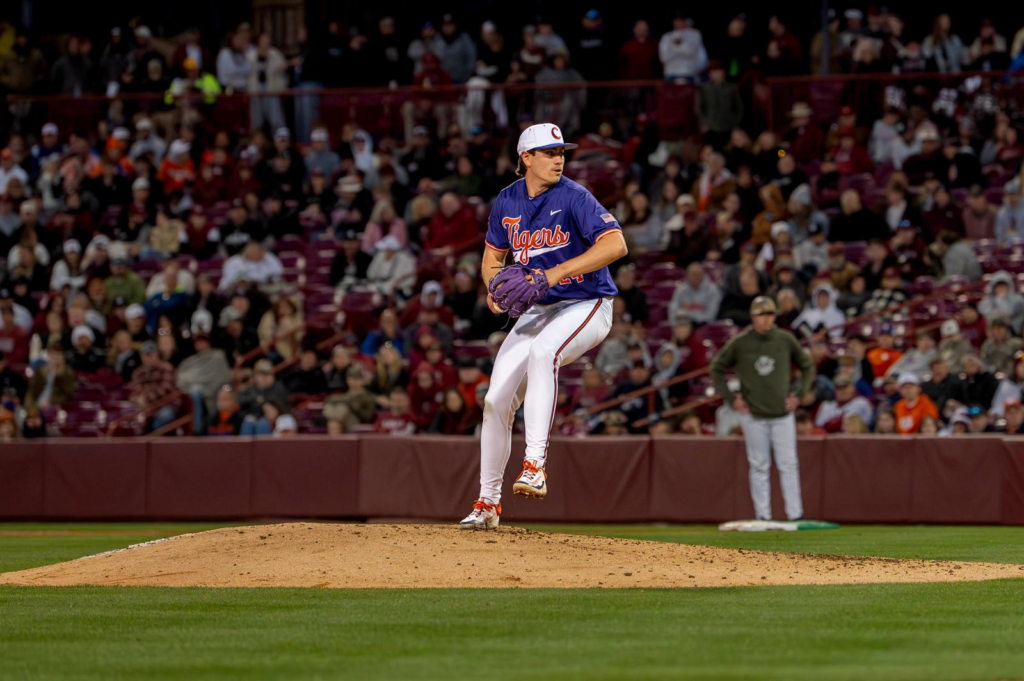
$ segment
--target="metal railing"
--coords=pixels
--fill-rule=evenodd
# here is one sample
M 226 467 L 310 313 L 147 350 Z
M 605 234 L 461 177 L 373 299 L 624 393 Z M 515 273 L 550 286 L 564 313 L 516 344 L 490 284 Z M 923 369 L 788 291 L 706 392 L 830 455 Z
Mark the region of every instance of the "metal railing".
M 557 122 L 570 137 L 594 130 L 602 120 L 616 121 L 624 132 L 641 112 L 660 124 L 662 133 L 681 136 L 695 129 L 693 86 L 672 84 L 661 80 L 495 84 L 476 80 L 464 85 L 437 85 L 427 88 L 413 86 L 308 90 L 297 89 L 266 93 L 225 93 L 208 100 L 203 94 L 187 94 L 167 102 L 164 93 L 127 93 L 114 96 L 9 95 L 13 132 L 36 134 L 44 122 L 53 121 L 63 130 L 94 130 L 100 121 L 128 125 L 141 114 L 152 118 L 158 129 L 172 130 L 184 120 L 204 123 L 208 129 L 242 132 L 265 124 L 272 129 L 284 125 L 293 129 L 297 140 L 305 143 L 314 124 L 325 124 L 334 136 L 349 122 L 376 135 L 410 140 L 415 126 L 426 125 L 439 140 L 448 138 L 450 124 L 457 124 L 464 134 L 476 127 L 492 133 L 519 132 L 519 121 L 525 118 Z

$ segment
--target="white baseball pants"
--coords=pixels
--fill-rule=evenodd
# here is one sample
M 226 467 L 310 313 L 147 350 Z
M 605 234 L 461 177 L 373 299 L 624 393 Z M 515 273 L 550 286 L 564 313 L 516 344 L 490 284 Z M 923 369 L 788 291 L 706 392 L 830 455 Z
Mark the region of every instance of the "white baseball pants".
M 787 517 L 791 520 L 802 518 L 803 511 L 796 443 L 795 417 L 792 413 L 783 417 L 771 419 L 757 418 L 748 413 L 741 416 L 741 421 L 749 467 L 749 481 L 751 495 L 757 519 L 768 520 L 772 519 L 771 502 L 770 471 L 772 452 L 779 472 L 780 482 Z
M 525 401 L 524 412 L 526 444 L 525 458 L 543 466 L 546 461 L 548 443 L 556 409 L 559 366 L 571 363 L 602 341 L 610 331 L 612 323 L 612 304 L 610 299 L 600 299 L 563 301 L 548 305 L 535 305 L 518 320 L 497 354 L 484 404 L 481 438 L 481 497 L 495 503 L 500 501 L 503 475 L 510 455 L 512 427 L 517 409 Z

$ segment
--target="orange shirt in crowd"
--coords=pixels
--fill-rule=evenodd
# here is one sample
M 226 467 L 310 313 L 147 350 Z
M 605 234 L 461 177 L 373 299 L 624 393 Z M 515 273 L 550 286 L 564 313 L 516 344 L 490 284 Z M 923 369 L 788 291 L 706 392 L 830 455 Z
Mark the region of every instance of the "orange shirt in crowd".
M 165 192 L 169 194 L 184 188 L 187 183 L 195 180 L 195 170 L 193 161 L 189 157 L 184 164 L 175 163 L 165 157 L 162 161 L 157 174 L 157 178 L 163 183 Z
M 896 403 L 894 410 L 897 432 L 905 435 L 917 432 L 924 418 L 929 416 L 937 420 L 939 416 L 936 405 L 927 395 L 921 394 L 913 407 L 909 406 L 907 400 L 903 399 Z
M 883 376 L 890 367 L 902 356 L 902 352 L 897 349 L 891 349 L 887 350 L 877 347 L 868 351 L 866 357 L 873 368 L 875 376 Z

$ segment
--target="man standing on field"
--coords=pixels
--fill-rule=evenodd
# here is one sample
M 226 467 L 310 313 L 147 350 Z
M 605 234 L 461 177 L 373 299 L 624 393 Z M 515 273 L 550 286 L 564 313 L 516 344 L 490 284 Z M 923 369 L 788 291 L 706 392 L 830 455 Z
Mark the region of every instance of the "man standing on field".
M 794 415 L 802 395 L 807 394 L 814 376 L 814 365 L 793 334 L 775 327 L 776 307 L 772 298 L 761 296 L 754 299 L 750 310 L 752 326 L 731 339 L 713 359 L 711 373 L 717 391 L 730 406 L 740 414 L 748 461 L 751 493 L 757 520 L 771 520 L 770 487 L 770 468 L 772 450 L 778 468 L 787 517 L 791 520 L 802 519 L 803 512 L 796 444 L 796 427 Z M 725 377 L 726 369 L 734 369 L 740 381 L 739 395 L 729 389 Z M 791 390 L 791 369 L 793 362 L 800 368 L 800 382 L 795 392 Z

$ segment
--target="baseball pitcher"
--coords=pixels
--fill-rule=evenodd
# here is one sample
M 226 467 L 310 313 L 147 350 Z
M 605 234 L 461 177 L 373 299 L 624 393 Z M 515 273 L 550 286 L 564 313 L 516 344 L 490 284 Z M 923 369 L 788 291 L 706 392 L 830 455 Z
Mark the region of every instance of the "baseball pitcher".
M 466 529 L 494 529 L 499 526 L 502 477 L 511 452 L 511 431 L 517 407 L 524 403 L 526 447 L 523 471 L 512 487 L 515 494 L 541 499 L 547 494 L 546 457 L 556 406 L 559 367 L 573 362 L 604 339 L 612 326 L 612 297 L 618 293 L 606 266 L 625 255 L 627 250 L 618 221 L 585 188 L 563 176 L 565 151 L 578 145 L 565 143 L 558 125 L 539 124 L 528 127 L 519 137 L 517 174 L 521 178 L 500 192 L 491 210 L 482 267 L 483 280 L 488 283 L 488 304 L 494 313 L 508 312 L 517 321 L 496 356 L 485 402 L 481 439 L 481 491 L 471 513 L 460 523 Z M 504 267 L 510 252 L 512 263 Z
M 717 392 L 740 414 L 749 465 L 750 488 L 757 520 L 771 520 L 770 487 L 770 468 L 772 451 L 778 470 L 788 520 L 802 519 L 803 512 L 796 443 L 796 427 L 794 413 L 799 403 L 799 397 L 807 393 L 814 376 L 814 365 L 792 333 L 775 328 L 776 306 L 771 297 L 759 296 L 751 304 L 751 327 L 733 337 L 713 359 L 711 373 Z M 739 395 L 729 389 L 725 377 L 725 370 L 734 369 L 740 381 Z M 800 370 L 800 380 L 796 393 L 791 392 L 791 367 L 794 362 Z

